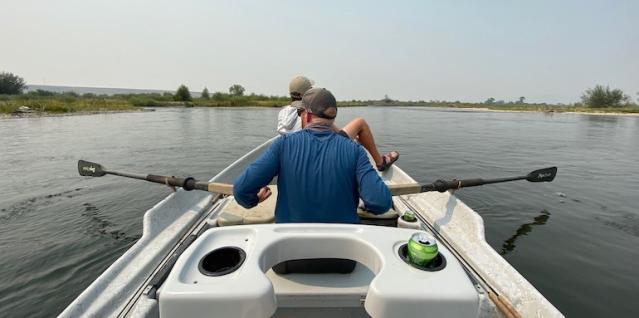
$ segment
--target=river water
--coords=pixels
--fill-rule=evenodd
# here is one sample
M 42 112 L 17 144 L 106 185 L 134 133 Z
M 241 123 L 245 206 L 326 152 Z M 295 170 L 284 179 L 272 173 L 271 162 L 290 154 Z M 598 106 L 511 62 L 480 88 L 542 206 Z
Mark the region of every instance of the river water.
M 338 125 L 359 115 L 366 118 L 374 131 L 381 151 L 397 150 L 402 154 L 398 164 L 417 181 L 428 182 L 441 178 L 503 177 L 524 174 L 534 169 L 555 165 L 559 167 L 558 177 L 553 183 L 534 184 L 523 181 L 460 190 L 456 194 L 485 219 L 487 241 L 562 312 L 569 317 L 639 317 L 639 117 L 596 116 L 592 115 L 489 112 L 423 108 L 392 108 L 361 107 L 340 109 Z M 0 119 L 0 239 L 0 317 L 49 317 L 59 313 L 104 270 L 141 236 L 143 213 L 169 193 L 169 188 L 140 181 L 115 177 L 87 178 L 78 176 L 76 166 L 78 158 L 99 162 L 115 170 L 182 176 L 208 179 L 238 158 L 273 135 L 278 108 L 161 108 L 154 112 L 106 114 L 62 117 Z

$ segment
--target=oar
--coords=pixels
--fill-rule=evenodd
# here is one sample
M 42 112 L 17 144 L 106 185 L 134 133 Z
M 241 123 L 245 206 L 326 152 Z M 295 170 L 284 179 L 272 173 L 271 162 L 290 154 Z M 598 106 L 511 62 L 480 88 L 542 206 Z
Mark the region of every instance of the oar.
M 557 167 L 551 167 L 533 171 L 524 176 L 490 179 L 484 179 L 478 178 L 474 179 L 456 180 L 448 181 L 442 180 L 438 180 L 430 184 L 421 184 L 417 183 L 411 184 L 404 184 L 390 185 L 388 186 L 393 195 L 401 195 L 418 193 L 423 192 L 435 191 L 444 192 L 448 190 L 454 190 L 466 187 L 471 187 L 489 184 L 506 182 L 522 180 L 526 180 L 530 182 L 550 182 L 555 178 L 557 171 Z
M 188 191 L 196 189 L 215 193 L 226 194 L 233 194 L 232 185 L 228 184 L 199 181 L 191 177 L 183 178 L 155 175 L 145 175 L 130 173 L 107 170 L 105 167 L 99 164 L 82 160 L 78 160 L 78 168 L 79 174 L 83 176 L 100 177 L 108 174 L 143 180 L 163 184 L 170 186 L 181 187 Z
M 444 192 L 448 190 L 477 186 L 488 184 L 522 180 L 526 180 L 530 182 L 550 182 L 555 178 L 557 171 L 557 166 L 548 168 L 536 170 L 524 176 L 505 178 L 489 179 L 485 180 L 480 178 L 476 179 L 456 180 L 448 181 L 442 180 L 438 180 L 430 184 L 418 184 L 420 183 L 388 185 L 393 196 L 399 195 L 412 194 L 424 192 L 435 191 Z M 233 186 L 229 184 L 198 181 L 191 177 L 184 178 L 154 175 L 145 175 L 107 170 L 102 165 L 95 163 L 82 160 L 78 160 L 78 170 L 81 176 L 85 176 L 100 177 L 108 174 L 143 180 L 172 186 L 181 187 L 188 191 L 196 189 L 209 192 L 232 195 L 233 193 Z

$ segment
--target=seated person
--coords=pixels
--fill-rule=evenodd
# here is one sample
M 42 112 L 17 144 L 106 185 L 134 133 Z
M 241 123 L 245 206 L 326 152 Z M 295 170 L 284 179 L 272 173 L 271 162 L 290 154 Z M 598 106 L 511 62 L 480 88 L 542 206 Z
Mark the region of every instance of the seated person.
M 334 124 L 331 128 L 335 131 L 359 142 L 367 149 L 373 158 L 379 171 L 383 171 L 389 168 L 399 157 L 398 151 L 392 151 L 384 155 L 380 154 L 376 146 L 372 132 L 366 121 L 359 116 L 350 122 L 340 130 Z M 313 82 L 304 76 L 296 76 L 291 81 L 289 85 L 289 92 L 291 97 L 292 103 L 282 108 L 278 115 L 278 123 L 277 130 L 281 135 L 297 131 L 301 129 L 301 120 L 297 120 L 302 110 L 301 103 L 302 95 L 307 91 L 312 88 Z

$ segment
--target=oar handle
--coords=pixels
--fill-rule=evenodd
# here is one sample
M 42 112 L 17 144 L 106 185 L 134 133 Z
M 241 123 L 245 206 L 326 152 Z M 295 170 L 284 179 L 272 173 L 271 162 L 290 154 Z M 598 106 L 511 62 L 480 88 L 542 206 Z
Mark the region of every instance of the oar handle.
M 395 196 L 401 195 L 412 194 L 423 192 L 422 189 L 422 185 L 418 183 L 412 183 L 408 184 L 394 184 L 388 185 L 388 187 L 392 195 Z
M 195 189 L 216 193 L 228 195 L 233 195 L 233 185 L 231 184 L 220 183 L 210 182 L 196 182 L 195 187 Z M 189 189 L 184 188 L 187 190 Z

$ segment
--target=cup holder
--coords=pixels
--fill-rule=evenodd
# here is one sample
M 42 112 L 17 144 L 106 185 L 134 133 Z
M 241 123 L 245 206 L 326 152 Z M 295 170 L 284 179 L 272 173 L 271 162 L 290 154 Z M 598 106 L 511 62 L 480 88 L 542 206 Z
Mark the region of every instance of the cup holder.
M 446 260 L 441 251 L 429 264 L 425 266 L 421 266 L 411 263 L 408 257 L 408 244 L 404 244 L 399 248 L 398 253 L 401 259 L 408 264 L 413 267 L 425 271 L 430 271 L 432 272 L 442 270 L 446 265 Z
M 198 267 L 201 273 L 208 276 L 222 276 L 236 271 L 243 263 L 246 257 L 246 253 L 241 248 L 235 247 L 223 247 L 214 250 L 206 254 L 200 261 Z

